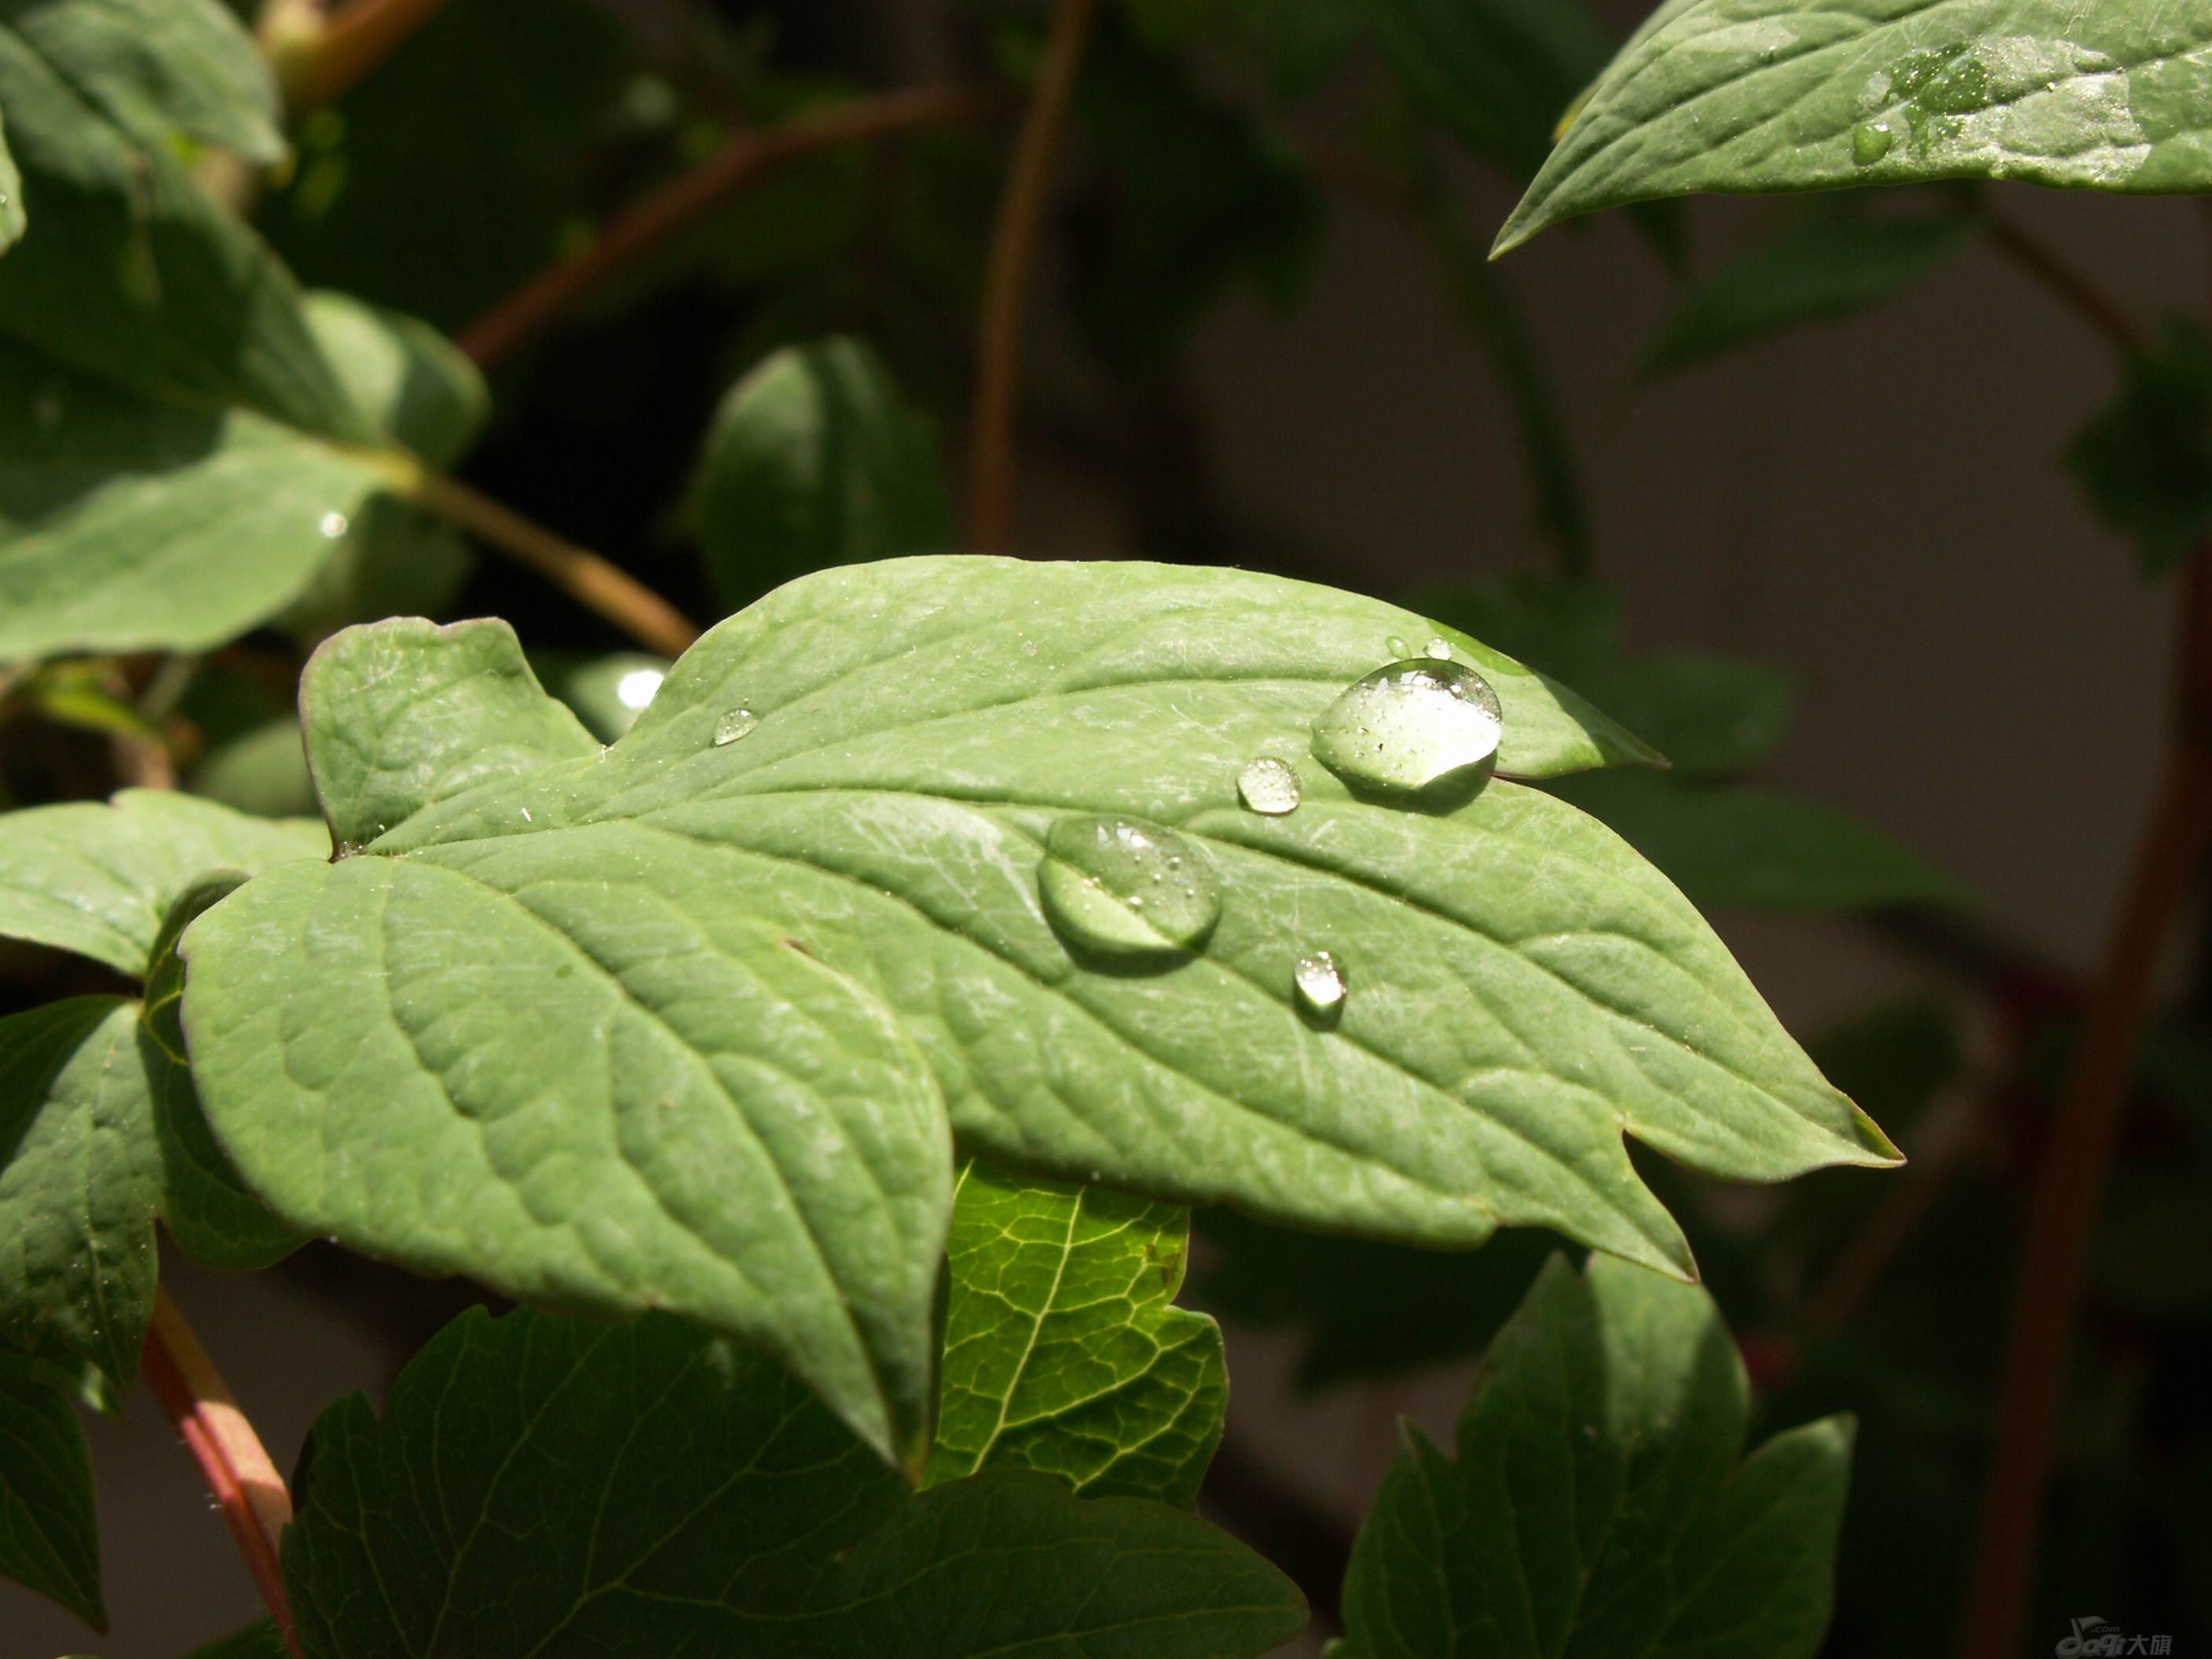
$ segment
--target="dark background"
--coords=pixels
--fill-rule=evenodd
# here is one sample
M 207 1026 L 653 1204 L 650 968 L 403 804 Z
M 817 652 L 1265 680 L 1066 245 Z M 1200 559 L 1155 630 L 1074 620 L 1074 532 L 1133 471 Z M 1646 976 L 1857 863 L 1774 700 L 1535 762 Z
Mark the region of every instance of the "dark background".
M 1600 574 L 1620 591 L 1634 644 L 1741 653 L 1792 670 L 1803 693 L 1796 732 L 1765 775 L 1880 823 L 1985 896 L 1979 927 L 2062 976 L 2089 972 L 2155 774 L 2172 592 L 2150 585 L 2084 508 L 2057 457 L 2116 379 L 2106 346 L 2013 267 L 1979 250 L 1888 308 L 1844 325 L 1797 333 L 1657 386 L 1638 386 L 1627 368 L 1669 306 L 1670 282 L 1642 240 L 1616 217 L 1544 235 L 1504 264 L 1547 348 L 1585 468 Z M 1388 595 L 1424 581 L 1546 568 L 1504 397 L 1412 232 L 1370 204 L 1335 193 L 1304 297 L 1287 314 L 1243 292 L 1225 301 L 1133 405 L 1074 342 L 1065 305 L 1081 236 L 1056 235 L 1041 277 L 1017 547 L 1039 556 L 1197 557 L 1270 567 Z M 502 423 L 467 476 L 702 605 L 669 516 L 709 408 L 732 371 L 732 316 L 719 295 L 677 283 L 623 315 L 590 317 L 495 380 Z M 24 1591 L 0 1586 L 0 1659 L 91 1650 L 115 1659 L 167 1659 L 254 1616 L 258 1605 L 192 1468 L 142 1389 L 118 1422 L 93 1425 L 112 1634 L 97 1641 Z M 283 1466 L 294 1456 L 316 1411 L 351 1388 L 380 1389 L 432 1322 L 381 1273 L 312 1254 L 282 1271 L 245 1279 L 164 1268 Z M 1231 1328 L 1233 1510 L 1275 1492 L 1311 1507 L 1296 1523 L 1351 1530 L 1371 1497 L 1401 1411 L 1445 1433 L 1468 1386 L 1467 1364 L 1302 1398 L 1289 1387 L 1292 1337 Z M 1933 988 L 1961 1011 L 1969 1073 L 2002 1062 L 1987 992 L 1887 932 L 1855 921 L 1721 915 L 1713 919 L 1793 1030 L 1808 1035 L 1872 1003 Z M 1995 198 L 2145 315 L 2212 305 L 2212 235 L 2194 202 L 2117 200 L 2004 188 Z M 882 86 L 951 78 L 974 64 L 951 0 L 793 0 L 779 9 L 724 5 L 732 20 L 777 13 L 777 58 Z M 2070 1559 L 2063 1535 L 2043 1570 L 2047 1600 L 2142 1631 L 2179 1629 L 2183 1606 L 2103 1606 L 2104 1567 Z M 498 568 L 479 575 L 462 610 L 501 610 L 543 638 L 588 630 Z M 1703 201 L 1689 210 L 1701 267 L 1769 223 L 1769 204 Z M 1455 212 L 1483 243 L 1516 198 L 1512 183 L 1468 167 L 1452 178 Z M 1368 65 L 1296 114 L 1293 130 L 1328 140 L 1357 118 Z M 677 0 L 607 1 L 647 52 L 668 41 Z M 1639 0 L 1599 0 L 1624 34 L 1645 9 Z M 471 260 L 466 242 L 413 251 L 419 264 Z M 1948 1644 L 1949 1610 L 1928 1608 L 1925 1652 Z M 2152 1462 L 2138 1492 L 2187 1478 Z M 957 409 L 961 365 L 951 362 L 940 401 Z M 2166 983 L 2179 994 L 2191 964 L 2177 957 Z

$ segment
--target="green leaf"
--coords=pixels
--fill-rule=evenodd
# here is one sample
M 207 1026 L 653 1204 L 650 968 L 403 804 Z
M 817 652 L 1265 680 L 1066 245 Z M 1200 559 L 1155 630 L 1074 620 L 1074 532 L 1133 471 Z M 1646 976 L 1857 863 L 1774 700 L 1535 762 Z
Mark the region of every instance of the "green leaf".
M 2142 570 L 2155 578 L 2179 569 L 2212 532 L 2212 338 L 2191 319 L 2170 319 L 2154 352 L 2129 357 L 2121 391 L 2083 429 L 2068 450 L 2067 462 L 2100 520 L 2134 542 Z
M 343 631 L 318 650 L 301 676 L 303 723 L 311 771 L 333 835 L 342 850 L 365 844 L 424 808 L 490 781 L 517 779 L 555 762 L 598 755 L 600 745 L 567 708 L 544 693 L 525 659 L 513 629 L 503 622 L 480 619 L 441 627 L 416 617 Z
M 1782 234 L 1723 268 L 1686 295 L 1647 348 L 1640 368 L 1647 377 L 1672 374 L 1792 327 L 1844 318 L 1880 305 L 1916 285 L 1970 246 L 1982 233 L 1978 221 L 1956 213 L 1887 219 L 1822 211 L 1800 221 Z
M 712 859 L 641 855 L 632 827 L 518 844 L 531 868 L 494 873 L 371 858 L 315 867 L 293 885 L 253 884 L 187 940 L 186 1016 L 195 1068 L 210 1096 L 240 1103 L 216 1115 L 225 1142 L 280 1213 L 301 1226 L 432 1272 L 467 1272 L 516 1297 L 617 1314 L 663 1306 L 763 1341 L 816 1385 L 887 1456 L 919 1457 L 930 1366 L 928 1311 L 951 1199 L 951 1160 L 939 1091 L 917 1050 L 884 1011 L 775 924 L 721 902 Z M 316 654 L 303 679 L 303 719 L 316 782 L 342 848 L 355 847 L 448 796 L 471 799 L 538 772 L 605 765 L 598 742 L 537 684 L 505 623 L 405 621 L 342 633 Z M 282 956 L 322 1007 L 310 1044 L 327 1058 L 284 1057 L 303 1034 L 264 995 L 242 992 Z M 242 958 L 194 943 L 254 930 L 303 906 L 329 918 L 305 936 L 280 923 Z
M 697 516 L 706 568 L 724 604 L 733 610 L 793 577 L 818 568 L 903 554 L 941 551 L 956 543 L 951 489 L 933 423 L 904 399 L 884 365 L 866 342 L 840 337 L 778 351 L 746 375 L 726 397 L 707 441 L 697 489 Z
M 159 1212 L 172 1237 L 189 1256 L 204 1266 L 230 1270 L 256 1270 L 273 1264 L 305 1243 L 307 1236 L 278 1220 L 241 1179 L 204 1118 L 191 1073 L 179 1017 L 185 968 L 176 945 L 186 927 L 244 882 L 240 872 L 226 871 L 204 877 L 185 890 L 165 918 L 147 979 L 140 1048 L 152 1102 L 152 1122 L 162 1171 Z
M 1981 902 L 1972 890 L 1875 826 L 1808 799 L 1749 786 L 1712 787 L 1658 777 L 1632 779 L 1625 775 L 1572 780 L 1554 786 L 1555 791 L 1606 823 L 1667 875 L 1700 907 L 1820 913 L 1910 906 L 1975 908 Z
M 0 1356 L 0 1575 L 52 1599 L 98 1631 L 106 1629 L 100 1586 L 94 1493 L 89 1453 L 82 1427 L 70 1402 L 24 1364 Z
M 192 409 L 246 409 L 301 430 L 362 443 L 374 435 L 315 344 L 290 276 L 253 235 L 203 191 L 167 144 L 131 135 L 17 28 L 0 22 L 0 100 L 27 212 L 44 225 L 0 258 L 0 332 L 71 369 Z M 40 15 L 70 16 L 92 0 L 54 0 Z
M 1700 191 L 1764 191 L 1976 178 L 2133 192 L 2212 190 L 2212 13 L 2154 0 L 2112 0 L 2086 10 L 2072 0 L 1848 0 L 1829 6 L 1764 0 L 1680 0 L 1666 7 L 1607 68 L 1497 241 L 1501 253 L 1561 219 L 1621 204 Z
M 25 393 L 0 400 L 0 660 L 33 659 L 72 651 L 201 650 L 226 641 L 306 595 L 376 494 L 393 482 L 387 464 L 372 452 L 339 449 L 241 408 L 225 411 L 144 398 L 0 342 L 0 376 Z
M 1411 1426 L 1354 1549 L 1346 1583 L 1344 1659 L 1425 1659 L 1455 1651 L 1603 1656 L 1616 1659 L 1811 1659 L 1827 1624 L 1852 1434 L 1850 1419 L 1834 1417 L 1775 1436 L 1741 1462 L 1750 1398 L 1742 1363 L 1708 1295 L 1625 1264 L 1594 1258 L 1585 1277 L 1556 1259 L 1496 1343 L 1461 1420 L 1455 1462 Z
M 276 1221 L 238 1179 L 201 1115 L 176 1022 L 181 974 L 171 946 L 184 926 L 242 878 L 234 872 L 189 889 L 163 927 L 145 1006 L 112 995 L 70 999 L 0 1019 L 0 1342 L 58 1364 L 65 1356 L 90 1362 L 118 1392 L 134 1377 L 152 1306 L 157 1274 L 154 1222 L 160 1214 L 185 1252 L 205 1265 L 234 1269 L 266 1266 L 299 1246 L 301 1236 Z
M 311 814 L 318 811 L 297 717 L 289 714 L 262 723 L 213 745 L 189 776 L 191 792 L 250 815 L 278 818 Z
M 326 859 L 331 843 L 324 826 L 311 820 L 265 821 L 174 792 L 125 789 L 107 804 L 76 803 L 34 807 L 0 816 L 0 934 L 87 956 L 134 978 L 145 976 L 166 915 L 198 877 L 212 870 L 229 868 L 252 872 L 286 860 Z
M 462 458 L 479 436 L 490 414 L 489 391 L 472 362 L 439 331 L 416 319 L 334 292 L 320 291 L 305 295 L 306 318 L 318 344 L 357 405 L 384 436 L 436 468 L 450 467 Z
M 1211 1318 L 1172 1306 L 1188 1251 L 1188 1213 L 1122 1194 L 1012 1176 L 972 1163 L 961 1170 L 948 1250 L 951 1290 L 945 1334 L 936 1443 L 927 1476 L 933 1486 L 989 1468 L 1022 1468 L 1059 1475 L 1082 1495 L 1151 1497 L 1190 1509 L 1221 1431 L 1228 1385 L 1219 1331 Z
M 1503 1221 L 1547 1224 L 1598 1247 L 1686 1269 L 1680 1233 L 1627 1163 L 1622 1130 L 1696 1167 L 1747 1180 L 1895 1158 L 1878 1130 L 1820 1078 L 1676 891 L 1597 823 L 1542 793 L 1498 780 L 1457 803 L 1364 801 L 1308 756 L 1312 726 L 1349 684 L 1434 625 L 1378 603 L 1233 570 L 955 558 L 901 561 L 807 577 L 716 629 L 678 663 L 634 729 L 612 746 L 430 805 L 349 859 L 265 873 L 193 927 L 184 1018 L 207 1111 L 248 1182 L 290 1221 L 432 1272 L 469 1272 L 514 1295 L 608 1310 L 665 1305 L 767 1341 L 885 1443 L 861 1355 L 895 1404 L 927 1373 L 917 1335 L 951 1188 L 937 1096 L 908 1072 L 888 1009 L 926 1050 L 959 1133 L 975 1152 L 1180 1201 L 1232 1201 L 1272 1217 L 1448 1246 L 1477 1243 Z M 1105 963 L 1054 931 L 1039 899 L 1040 848 L 1056 819 L 1097 812 L 1167 826 L 1228 896 L 1201 955 Z M 1616 726 L 1510 659 L 1448 636 L 1489 678 L 1503 708 L 1504 769 L 1541 775 L 1637 751 Z M 1293 969 L 1316 949 L 1334 952 L 1353 986 L 1341 1023 L 1322 1029 L 1296 1011 Z M 1237 775 L 1259 753 L 1295 757 L 1305 802 L 1285 818 L 1239 807 Z M 341 728 L 309 692 L 310 745 Z
M 89 1359 L 119 1389 L 133 1377 L 152 1307 L 156 1278 L 153 1219 L 161 1195 L 161 1170 L 137 1004 L 115 997 L 82 997 L 0 1018 L 0 1340 L 19 1350 L 47 1357 L 70 1354 Z
M 264 165 L 275 165 L 287 155 L 272 77 L 251 34 L 222 0 L 0 0 L 0 30 L 11 30 L 122 131 L 149 149 L 167 148 L 180 140 L 204 143 Z
M 380 1424 L 359 1395 L 329 1409 L 315 1426 L 299 1517 L 284 1538 L 286 1582 L 309 1659 L 442 1659 L 529 1652 L 788 1659 L 883 1654 L 923 1659 L 1082 1653 L 1092 1659 L 1196 1659 L 1259 1653 L 1293 1635 L 1303 1620 L 1295 1590 L 1227 1535 L 1167 1506 L 1130 1498 L 1079 1499 L 1048 1476 L 1001 1470 L 913 1496 L 793 1382 L 770 1364 L 658 1314 L 614 1329 L 520 1312 L 495 1321 L 475 1310 L 447 1328 L 400 1375 Z
M 20 174 L 7 145 L 4 118 L 0 119 L 0 252 L 21 238 L 26 227 Z

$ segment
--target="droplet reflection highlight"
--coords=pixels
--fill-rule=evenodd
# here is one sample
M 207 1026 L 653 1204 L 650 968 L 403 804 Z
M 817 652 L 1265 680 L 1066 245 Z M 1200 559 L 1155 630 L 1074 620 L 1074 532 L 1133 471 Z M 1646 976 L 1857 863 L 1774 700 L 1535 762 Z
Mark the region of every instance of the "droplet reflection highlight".
M 1092 955 L 1132 963 L 1164 965 L 1197 951 L 1209 937 L 1220 915 L 1223 894 L 1212 860 L 1197 844 L 1172 830 L 1126 818 L 1085 816 L 1060 819 L 1049 830 L 1039 874 L 1040 895 L 1048 921 L 1068 944 Z
M 1392 793 L 1413 793 L 1489 762 L 1495 757 L 1502 735 L 1502 709 L 1496 694 L 1482 678 L 1459 664 L 1422 659 L 1395 662 L 1365 677 L 1343 693 L 1314 723 L 1314 755 L 1349 782 Z

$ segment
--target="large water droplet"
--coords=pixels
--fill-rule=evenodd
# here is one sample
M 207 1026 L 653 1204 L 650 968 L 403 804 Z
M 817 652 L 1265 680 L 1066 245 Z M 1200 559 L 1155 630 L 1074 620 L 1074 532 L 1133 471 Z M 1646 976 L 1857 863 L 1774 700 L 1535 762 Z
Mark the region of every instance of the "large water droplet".
M 1341 1015 L 1347 989 L 1343 975 L 1329 951 L 1323 950 L 1301 957 L 1294 970 L 1294 988 L 1299 1011 L 1311 1022 L 1324 1028 L 1334 1025 Z
M 1295 810 L 1301 799 L 1301 784 L 1295 771 L 1286 763 L 1271 757 L 1254 759 L 1240 771 L 1237 780 L 1237 791 L 1244 805 L 1253 811 L 1269 816 L 1283 816 Z
M 1851 135 L 1853 159 L 1861 167 L 1873 166 L 1884 159 L 1893 145 L 1893 131 L 1887 121 L 1859 125 L 1853 128 Z
M 1125 818 L 1087 816 L 1062 818 L 1049 831 L 1038 878 L 1047 918 L 1069 943 L 1099 956 L 1131 960 L 1164 959 L 1188 955 L 1204 945 L 1221 911 L 1221 887 L 1211 860 L 1197 844 L 1171 830 Z
M 1391 664 L 1363 678 L 1339 697 L 1314 723 L 1314 754 L 1352 783 L 1395 792 L 1413 792 L 1493 759 L 1502 735 L 1502 710 L 1494 691 L 1480 677 L 1458 664 L 1413 659 Z
M 717 722 L 713 733 L 713 744 L 718 747 L 732 744 L 750 734 L 759 725 L 759 716 L 749 708 L 739 707 L 728 711 Z

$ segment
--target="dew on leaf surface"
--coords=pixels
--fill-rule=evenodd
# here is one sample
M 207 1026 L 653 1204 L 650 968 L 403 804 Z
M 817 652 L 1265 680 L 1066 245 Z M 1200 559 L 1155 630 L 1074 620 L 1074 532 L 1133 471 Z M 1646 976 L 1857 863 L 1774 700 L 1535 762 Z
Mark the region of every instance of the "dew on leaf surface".
M 1351 782 L 1392 792 L 1413 792 L 1493 759 L 1502 735 L 1502 710 L 1495 692 L 1480 676 L 1457 664 L 1424 659 L 1396 661 L 1363 678 L 1338 697 L 1313 725 L 1315 757 Z
M 1279 758 L 1262 757 L 1251 761 L 1240 772 L 1236 781 L 1239 796 L 1246 808 L 1266 816 L 1281 816 L 1294 811 L 1301 800 L 1301 783 L 1294 769 Z
M 1424 654 L 1430 659 L 1437 660 L 1451 660 L 1453 654 L 1452 648 L 1449 643 L 1440 637 L 1431 639 L 1424 648 Z
M 1331 953 L 1323 949 L 1301 957 L 1294 969 L 1293 983 L 1299 1011 L 1311 1022 L 1324 1028 L 1333 1026 L 1340 1017 L 1347 993 L 1345 977 Z
M 1049 830 L 1039 875 L 1040 894 L 1048 921 L 1068 943 L 1098 956 L 1132 960 L 1161 959 L 1187 956 L 1203 945 L 1221 915 L 1220 882 L 1208 855 L 1194 843 L 1172 830 L 1122 817 L 1082 816 L 1060 819 Z
M 717 722 L 713 733 L 713 743 L 718 748 L 736 742 L 750 734 L 759 725 L 759 716 L 750 708 L 741 707 L 727 711 Z

